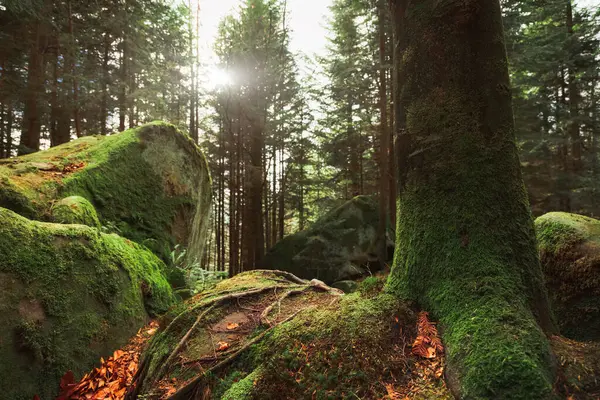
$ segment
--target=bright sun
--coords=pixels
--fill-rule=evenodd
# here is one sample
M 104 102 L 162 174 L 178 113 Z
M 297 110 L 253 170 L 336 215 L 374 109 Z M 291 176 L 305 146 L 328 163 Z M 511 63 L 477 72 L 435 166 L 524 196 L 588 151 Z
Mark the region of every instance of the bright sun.
M 208 72 L 207 76 L 208 80 L 206 83 L 209 88 L 214 89 L 221 87 L 230 85 L 233 83 L 233 79 L 230 73 L 224 70 L 217 67 L 211 67 Z

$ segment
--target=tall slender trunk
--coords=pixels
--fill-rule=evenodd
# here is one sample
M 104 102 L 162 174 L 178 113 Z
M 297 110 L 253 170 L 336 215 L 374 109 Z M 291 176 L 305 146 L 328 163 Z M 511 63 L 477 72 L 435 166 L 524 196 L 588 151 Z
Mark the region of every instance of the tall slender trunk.
M 278 225 L 279 230 L 278 235 L 279 240 L 283 239 L 285 234 L 285 200 L 287 185 L 287 179 L 284 163 L 284 151 L 283 146 L 281 146 L 279 159 L 280 161 L 280 184 L 279 193 L 278 200 L 279 198 Z
M 537 251 L 533 223 L 522 178 L 515 140 L 510 88 L 499 0 L 394 0 L 394 25 L 405 57 L 395 58 L 398 64 L 400 107 L 406 111 L 405 157 L 399 165 L 402 183 L 398 199 L 397 244 L 393 267 L 388 282 L 388 290 L 396 295 L 412 299 L 438 319 L 447 351 L 447 382 L 457 399 L 524 399 L 539 400 L 552 398 L 554 379 L 552 357 L 544 330 L 551 334 L 556 332 L 551 316 Z
M 126 126 L 126 118 L 128 106 L 127 102 L 128 86 L 129 60 L 129 30 L 128 26 L 129 22 L 128 6 L 128 2 L 125 0 L 124 11 L 124 27 L 122 33 L 122 47 L 120 65 L 120 81 L 119 104 L 119 131 L 124 131 Z
M 7 129 L 5 120 L 6 102 L 6 98 L 2 97 L 0 100 L 0 159 L 7 157 L 5 149 L 5 138 L 7 135 Z M 4 92 L 3 91 L 6 80 L 6 64 L 4 54 L 0 59 L 0 93 Z
M 105 32 L 104 40 L 103 57 L 103 62 L 102 69 L 103 73 L 102 78 L 102 91 L 101 110 L 100 114 L 101 132 L 102 135 L 106 135 L 108 133 L 107 129 L 108 119 L 108 96 L 109 74 L 110 49 L 111 39 L 109 33 Z
M 348 193 L 349 197 L 357 196 L 361 194 L 360 185 L 360 144 L 357 138 L 357 133 L 354 127 L 353 114 L 353 104 L 349 95 L 348 97 L 346 107 L 346 118 L 348 142 L 349 162 L 349 171 L 348 169 L 350 184 L 349 189 L 350 193 Z
M 28 70 L 27 86 L 25 96 L 25 102 L 23 116 L 23 126 L 20 139 L 19 154 L 24 154 L 34 151 L 38 151 L 40 146 L 41 124 L 41 106 L 44 93 L 44 58 L 43 54 L 45 45 L 44 42 L 43 22 L 37 19 L 33 24 L 31 34 L 31 42 L 29 50 Z
M 569 109 L 570 118 L 568 125 L 568 132 L 571 142 L 571 154 L 572 172 L 578 174 L 583 169 L 582 158 L 582 141 L 580 133 L 579 110 L 579 103 L 580 95 L 576 75 L 576 70 L 574 65 L 576 49 L 571 48 L 576 45 L 577 40 L 574 34 L 574 30 L 572 4 L 572 0 L 566 0 L 566 24 L 570 43 L 568 65 L 567 71 L 568 75 Z
M 5 155 L 7 158 L 12 156 L 12 145 L 13 147 L 12 141 L 13 123 L 14 119 L 13 108 L 13 103 L 9 100 L 7 109 L 6 126 L 5 134 L 6 138 L 4 149 Z
M 379 226 L 378 234 L 380 242 L 379 257 L 382 263 L 386 261 L 387 255 L 386 233 L 387 229 L 388 204 L 388 185 L 389 181 L 388 164 L 388 153 L 389 137 L 387 109 L 387 80 L 385 68 L 386 41 L 385 30 L 385 1 L 380 1 L 378 5 L 378 13 L 379 59 L 380 63 L 379 68 L 379 85 L 380 129 L 381 133 L 380 140 L 380 174 L 379 207 Z
M 68 52 L 70 61 L 73 90 L 73 111 L 76 137 L 81 137 L 82 135 L 79 104 L 79 86 L 76 68 L 76 59 L 77 55 L 76 44 L 74 33 L 73 14 L 71 0 L 67 0 L 68 16 L 68 23 L 71 45 Z
M 55 51 L 52 52 L 53 57 L 52 60 L 52 79 L 51 90 L 50 103 L 51 107 L 50 124 L 50 146 L 57 146 L 56 140 L 58 133 L 58 117 L 59 113 L 58 90 L 59 83 L 58 70 L 59 59 L 58 42 L 58 37 L 54 38 L 56 44 Z
M 6 106 L 4 101 L 0 101 L 0 159 L 6 158 L 5 147 L 6 128 L 5 123 L 5 112 Z
M 192 29 L 192 19 L 194 18 L 192 10 L 192 1 L 190 0 L 188 3 L 188 7 L 190 11 L 189 24 L 190 42 L 191 62 L 190 66 L 191 72 L 191 83 L 190 106 L 190 135 L 197 145 L 198 141 L 196 125 L 196 116 L 195 112 L 196 106 L 195 99 L 196 101 L 196 74 L 195 67 L 196 61 L 194 56 L 195 52 L 194 47 L 194 38 Z

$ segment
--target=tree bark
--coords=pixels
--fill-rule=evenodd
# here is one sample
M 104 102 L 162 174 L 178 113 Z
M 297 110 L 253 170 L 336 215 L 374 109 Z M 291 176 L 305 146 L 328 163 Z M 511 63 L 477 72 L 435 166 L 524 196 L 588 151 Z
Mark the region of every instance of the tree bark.
M 100 118 L 101 128 L 101 134 L 105 136 L 108 132 L 107 128 L 108 118 L 108 103 L 109 67 L 110 55 L 111 45 L 110 47 L 111 42 L 109 33 L 105 31 L 103 54 L 103 60 L 102 69 L 103 73 L 102 78 L 102 94 Z
M 385 26 L 385 1 L 380 1 L 378 5 L 378 13 L 379 59 L 380 63 L 379 68 L 379 85 L 380 129 L 380 166 L 379 223 L 379 227 L 378 235 L 380 240 L 379 259 L 383 264 L 386 260 L 387 250 L 386 235 L 388 216 L 388 203 L 387 196 L 389 195 L 388 190 L 389 177 L 388 168 L 388 154 L 389 136 L 387 110 L 387 79 L 384 67 L 385 63 L 385 51 L 386 47 Z
M 75 130 L 76 135 L 78 138 L 82 136 L 80 115 L 79 110 L 79 85 L 76 73 L 76 43 L 74 33 L 73 15 L 71 1 L 67 0 L 68 16 L 68 25 L 71 43 L 71 47 L 68 52 L 69 63 L 71 68 L 71 72 L 73 88 L 73 110 Z
M 44 47 L 43 21 L 37 20 L 33 23 L 31 35 L 31 43 L 29 51 L 27 89 L 26 89 L 24 110 L 23 117 L 23 125 L 19 147 L 19 154 L 25 154 L 31 152 L 38 151 L 40 146 L 41 124 L 41 110 L 42 98 L 44 95 Z
M 579 109 L 579 103 L 580 95 L 576 76 L 575 62 L 574 58 L 578 51 L 572 47 L 576 45 L 577 39 L 574 33 L 573 13 L 571 0 L 566 0 L 566 23 L 569 39 L 569 45 L 568 76 L 569 108 L 570 119 L 568 125 L 568 132 L 571 142 L 571 154 L 572 172 L 576 174 L 580 173 L 583 168 L 582 159 L 582 142 L 580 132 Z
M 464 399 L 551 399 L 554 374 L 551 355 L 545 332 L 556 332 L 551 316 L 536 248 L 533 223 L 521 174 L 515 141 L 509 79 L 499 0 L 424 0 L 418 1 L 396 0 L 392 2 L 395 28 L 403 56 L 396 58 L 399 73 L 400 115 L 406 115 L 406 147 L 399 162 L 400 183 L 398 200 L 397 245 L 393 267 L 388 282 L 388 289 L 400 296 L 414 300 L 440 321 L 447 352 L 447 383 L 457 397 Z

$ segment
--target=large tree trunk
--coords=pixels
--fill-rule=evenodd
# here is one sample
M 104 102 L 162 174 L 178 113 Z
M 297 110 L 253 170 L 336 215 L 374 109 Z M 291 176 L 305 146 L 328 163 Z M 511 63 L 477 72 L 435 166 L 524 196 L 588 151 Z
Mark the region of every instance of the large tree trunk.
M 554 380 L 552 360 L 545 332 L 555 332 L 536 249 L 533 225 L 516 149 L 508 72 L 499 0 L 419 0 L 393 0 L 394 21 L 403 56 L 398 58 L 400 105 L 406 116 L 405 148 L 399 161 L 400 182 L 398 202 L 397 245 L 393 268 L 388 283 L 389 289 L 401 296 L 413 299 L 439 319 L 448 355 L 448 384 L 457 396 L 464 399 L 550 399 Z

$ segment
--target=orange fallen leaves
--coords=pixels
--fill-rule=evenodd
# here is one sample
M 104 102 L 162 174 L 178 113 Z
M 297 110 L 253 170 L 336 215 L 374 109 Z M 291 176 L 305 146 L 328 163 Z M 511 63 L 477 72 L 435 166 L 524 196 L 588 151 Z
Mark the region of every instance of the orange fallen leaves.
M 86 163 L 84 162 L 80 162 L 78 163 L 73 163 L 65 165 L 62 172 L 64 173 L 62 174 L 66 174 L 74 172 L 86 166 Z
M 417 336 L 412 346 L 412 354 L 429 359 L 435 358 L 439 354 L 443 354 L 444 349 L 435 324 L 429 321 L 428 313 L 424 311 L 419 313 L 417 327 Z
M 55 400 L 73 400 L 77 399 L 96 400 L 123 400 L 138 368 L 139 358 L 141 351 L 148 340 L 157 330 L 158 324 L 154 321 L 146 327 L 140 330 L 125 348 L 116 351 L 106 361 L 101 357 L 100 367 L 93 370 L 76 383 L 72 371 L 68 371 L 60 381 L 60 396 Z
M 238 328 L 239 326 L 239 324 L 237 323 L 228 323 L 226 328 L 228 329 L 226 330 L 234 330 Z
M 221 352 L 226 350 L 230 348 L 230 344 L 226 342 L 222 341 L 219 341 L 217 344 L 217 346 L 216 351 L 217 351 Z

